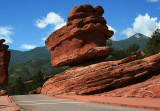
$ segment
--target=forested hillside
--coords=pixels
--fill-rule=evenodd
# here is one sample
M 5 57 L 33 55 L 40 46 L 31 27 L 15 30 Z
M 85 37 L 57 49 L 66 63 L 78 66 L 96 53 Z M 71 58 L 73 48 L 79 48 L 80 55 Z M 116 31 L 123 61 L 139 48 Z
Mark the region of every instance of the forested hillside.
M 132 44 L 137 44 L 141 47 L 138 49 L 142 51 L 145 50 L 146 45 L 147 43 L 150 39 L 150 38 L 142 34 L 138 33 L 126 39 L 118 41 L 113 41 L 112 45 L 110 46 L 113 48 L 117 50 L 122 50 L 126 49 Z

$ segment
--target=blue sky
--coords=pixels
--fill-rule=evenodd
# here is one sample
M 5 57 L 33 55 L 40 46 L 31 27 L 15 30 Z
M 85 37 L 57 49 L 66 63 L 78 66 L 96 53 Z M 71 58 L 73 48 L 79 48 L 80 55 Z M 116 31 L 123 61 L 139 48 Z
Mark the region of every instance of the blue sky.
M 100 5 L 104 8 L 105 13 L 103 15 L 107 21 L 107 26 L 108 24 L 110 29 L 114 30 L 115 34 L 113 38 L 115 40 L 120 40 L 125 39 L 136 33 L 141 33 L 145 35 L 150 36 L 156 28 L 160 28 L 160 0 L 0 0 L 0 39 L 4 38 L 8 41 L 5 42 L 10 46 L 10 49 L 25 51 L 25 50 L 29 50 L 36 47 L 45 46 L 44 42 L 45 38 L 49 36 L 53 31 L 59 28 L 65 24 L 67 20 L 67 16 L 72 8 L 81 4 L 90 4 L 95 7 L 95 6 Z

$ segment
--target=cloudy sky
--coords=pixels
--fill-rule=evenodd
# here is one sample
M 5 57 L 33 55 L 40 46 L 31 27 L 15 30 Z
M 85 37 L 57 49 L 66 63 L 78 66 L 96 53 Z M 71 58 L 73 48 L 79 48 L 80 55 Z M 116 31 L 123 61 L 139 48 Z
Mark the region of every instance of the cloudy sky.
M 160 0 L 0 0 L 0 39 L 5 38 L 7 43 L 10 47 L 10 49 L 19 50 L 23 51 L 32 49 L 36 47 L 45 46 L 44 41 L 53 31 L 58 29 L 64 25 L 67 21 L 67 17 L 71 9 L 76 6 L 82 4 L 90 4 L 94 6 L 100 5 L 104 8 L 105 12 L 103 15 L 107 21 L 107 24 L 110 29 L 114 30 L 115 34 L 114 36 L 114 40 L 120 40 L 125 39 L 131 36 L 136 33 L 141 33 L 147 36 L 151 36 L 151 35 L 156 28 L 160 28 Z

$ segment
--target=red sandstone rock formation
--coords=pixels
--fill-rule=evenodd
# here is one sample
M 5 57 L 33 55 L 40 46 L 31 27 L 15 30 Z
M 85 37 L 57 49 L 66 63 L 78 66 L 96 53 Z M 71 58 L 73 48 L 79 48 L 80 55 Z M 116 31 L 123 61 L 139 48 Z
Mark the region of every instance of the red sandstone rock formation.
M 118 88 L 112 91 L 106 92 L 102 94 L 99 95 L 101 95 L 111 97 L 133 97 L 144 98 L 149 97 L 156 98 L 160 98 L 160 75 L 156 76 L 153 76 L 152 78 L 140 83 L 135 84 L 127 86 L 122 88 Z
M 110 89 L 120 87 L 124 85 L 125 86 L 132 82 L 132 83 L 136 83 L 153 75 L 160 71 L 160 53 L 140 60 L 135 60 L 136 58 L 135 56 L 127 58 L 117 61 L 113 61 L 103 62 L 86 66 L 77 66 L 70 68 L 63 72 L 56 75 L 52 78 L 49 79 L 43 86 L 41 92 L 43 94 L 53 95 L 68 94 L 88 94 L 99 93 L 110 90 Z
M 58 74 L 46 81 L 41 90 L 42 94 L 54 95 L 67 94 L 89 94 L 100 93 L 124 86 L 126 86 L 132 83 L 136 83 L 147 79 L 155 74 L 159 73 L 160 69 L 160 53 L 140 60 L 135 60 L 138 58 L 135 56 L 129 57 L 121 60 L 115 61 L 110 61 L 104 62 L 96 61 L 88 62 L 89 58 L 93 60 L 98 58 L 99 59 L 108 56 L 111 52 L 111 48 L 105 47 L 105 41 L 110 38 L 113 34 L 113 32 L 108 30 L 105 19 L 102 16 L 104 12 L 103 8 L 101 6 L 97 6 L 94 8 L 90 5 L 81 5 L 73 8 L 70 12 L 68 16 L 68 20 L 66 25 L 60 29 L 51 34 L 46 40 L 46 46 L 51 52 L 51 57 L 52 65 L 58 67 L 58 66 L 71 65 L 69 66 L 78 65 L 73 67 L 72 67 L 63 72 Z M 155 83 L 149 86 L 144 86 L 140 89 L 137 88 L 132 90 L 128 90 L 124 93 L 121 92 L 120 95 L 117 91 L 111 91 L 111 93 L 106 93 L 106 97 L 108 95 L 112 96 L 115 95 L 119 95 L 127 97 L 133 96 L 140 97 L 147 97 L 145 96 L 152 97 L 159 97 L 159 90 L 155 89 L 160 87 L 156 80 Z M 38 93 L 35 89 L 32 93 Z M 151 96 L 151 92 L 152 92 L 152 96 Z M 154 96 L 153 95 L 154 91 Z
M 8 67 L 10 59 L 10 51 L 8 51 L 6 50 L 10 47 L 9 46 L 2 43 L 6 41 L 4 39 L 0 39 L 0 85 L 6 85 L 8 82 Z
M 4 96 L 8 94 L 9 93 L 5 90 L 0 90 L 0 96 Z
M 112 51 L 111 50 L 110 48 L 106 47 L 106 40 L 110 38 L 113 34 L 113 31 L 109 31 L 107 26 L 106 25 L 106 21 L 102 16 L 104 12 L 103 8 L 101 6 L 97 6 L 94 8 L 90 5 L 80 5 L 78 6 L 73 8 L 70 12 L 68 16 L 68 19 L 67 24 L 60 29 L 54 32 L 46 39 L 45 44 L 46 42 L 46 46 L 51 52 L 51 59 L 52 65 L 56 67 L 68 65 L 71 66 L 88 61 L 88 60 L 106 57 L 106 56 L 110 55 Z
M 29 92 L 28 94 L 40 94 L 41 92 L 41 87 L 38 87 L 38 88 L 34 90 Z

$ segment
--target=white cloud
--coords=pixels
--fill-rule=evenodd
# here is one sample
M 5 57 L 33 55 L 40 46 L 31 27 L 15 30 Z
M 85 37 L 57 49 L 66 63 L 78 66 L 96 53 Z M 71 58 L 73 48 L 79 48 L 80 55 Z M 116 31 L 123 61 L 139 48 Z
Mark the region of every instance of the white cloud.
M 12 31 L 13 28 L 9 26 L 4 26 L 6 27 L 0 27 L 0 39 L 5 39 L 6 41 L 6 43 L 12 43 L 12 38 L 11 40 L 10 36 L 13 32 Z
M 43 37 L 42 40 L 43 41 L 45 41 L 47 37 Z
M 108 26 L 108 30 L 112 30 L 114 33 L 114 35 L 118 32 L 117 31 L 116 29 L 109 25 L 106 26 Z M 113 36 L 111 38 L 112 40 L 116 40 L 116 38 L 117 37 Z
M 109 25 L 107 25 L 109 30 L 112 30 L 115 34 L 117 31 L 117 30 Z
M 45 28 L 48 24 L 44 22 L 46 21 L 38 19 L 36 22 L 36 26 L 39 28 Z
M 132 28 L 128 28 L 124 30 L 120 33 L 127 35 L 125 36 L 129 37 L 131 36 L 134 35 L 135 32 L 134 32 Z
M 66 22 L 59 24 L 55 26 L 54 30 L 55 30 L 59 29 L 65 25 L 66 25 Z
M 157 17 L 150 17 L 148 13 L 147 12 L 144 16 L 142 15 L 141 14 L 136 17 L 134 23 L 131 25 L 134 27 L 130 28 L 127 28 L 120 33 L 123 34 L 127 35 L 127 37 L 129 37 L 136 33 L 141 33 L 147 36 L 151 37 L 151 36 L 156 29 L 159 28 L 160 28 L 160 20 L 159 22 Z
M 36 47 L 35 45 L 23 44 L 22 44 L 21 48 L 24 49 L 29 49 L 27 50 L 32 49 Z
M 54 30 L 56 30 L 60 28 L 66 24 L 66 23 L 63 18 L 59 15 L 53 12 L 51 12 L 46 15 L 48 16 L 41 18 L 43 19 L 38 19 L 35 24 L 38 28 L 44 28 L 48 26 L 49 25 L 54 25 L 54 27 L 55 25 Z
M 145 1 L 152 2 L 159 2 L 159 0 L 147 0 Z

